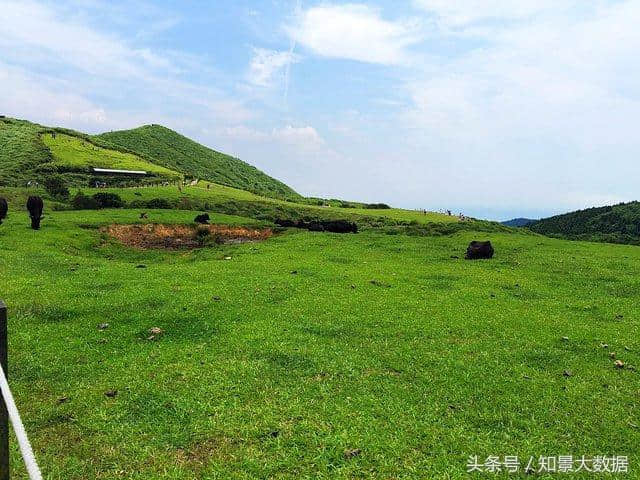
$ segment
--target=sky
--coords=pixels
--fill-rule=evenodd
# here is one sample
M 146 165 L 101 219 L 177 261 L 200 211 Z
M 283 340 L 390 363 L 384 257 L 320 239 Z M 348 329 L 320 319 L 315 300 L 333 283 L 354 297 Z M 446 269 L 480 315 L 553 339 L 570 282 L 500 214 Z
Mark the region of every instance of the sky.
M 160 123 L 217 150 L 232 154 L 285 182 L 304 195 L 387 203 L 404 208 L 448 209 L 476 217 L 500 220 L 521 216 L 536 218 L 586 207 L 636 200 L 640 165 L 640 136 L 637 131 L 640 114 L 640 2 L 636 0 L 385 0 L 361 2 L 294 0 L 156 0 L 2 0 L 0 11 L 0 114 L 94 133 Z

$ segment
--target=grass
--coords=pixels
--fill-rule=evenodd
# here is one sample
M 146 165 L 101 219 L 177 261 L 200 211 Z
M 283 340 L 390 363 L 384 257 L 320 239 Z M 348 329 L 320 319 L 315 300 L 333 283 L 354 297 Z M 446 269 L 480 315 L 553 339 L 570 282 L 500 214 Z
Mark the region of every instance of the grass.
M 81 138 L 69 135 L 48 133 L 42 135 L 43 142 L 52 153 L 53 161 L 48 164 L 42 165 L 41 168 L 52 167 L 55 171 L 80 172 L 89 172 L 91 167 L 130 170 L 141 170 L 153 175 L 163 177 L 169 180 L 177 180 L 183 177 L 179 173 L 158 165 L 148 162 L 133 154 L 99 147 Z
M 464 232 L 440 237 L 389 236 L 373 231 L 350 236 L 289 231 L 265 242 L 188 251 L 142 251 L 125 248 L 101 236 L 98 225 L 138 222 L 138 210 L 47 212 L 41 232 L 30 231 L 25 212 L 14 212 L 0 228 L 2 296 L 10 307 L 10 380 L 37 455 L 47 478 L 83 479 L 310 478 L 465 478 L 468 455 L 630 455 L 631 478 L 638 478 L 640 431 L 638 372 L 630 368 L 616 370 L 608 352 L 613 351 L 631 368 L 640 364 L 640 250 L 634 247 L 572 242 L 521 234 Z M 468 262 L 460 259 L 468 242 L 480 236 L 492 240 L 498 255 L 491 261 Z M 148 222 L 184 223 L 192 219 L 192 211 L 150 211 Z M 13 441 L 12 464 L 17 478 L 26 478 Z M 244 224 L 250 219 L 214 215 L 214 222 Z M 147 341 L 151 327 L 162 327 L 165 335 Z M 360 448 L 358 456 L 347 458 L 343 452 Z M 107 390 L 118 390 L 114 399 L 103 395 Z
M 245 191 L 212 183 L 207 190 L 207 182 L 200 182 L 196 187 L 183 187 L 181 192 L 176 186 L 160 187 L 132 188 L 107 188 L 106 191 L 116 193 L 129 202 L 137 200 L 149 200 L 155 198 L 163 198 L 176 202 L 185 199 L 204 205 L 208 204 L 213 210 L 217 206 L 232 202 L 239 204 L 263 205 L 267 208 L 282 208 L 281 215 L 318 215 L 326 217 L 345 218 L 374 218 L 403 222 L 413 222 L 424 224 L 433 222 L 442 223 L 459 223 L 458 217 L 449 216 L 434 212 L 423 213 L 418 211 L 398 209 L 388 209 L 376 210 L 361 208 L 353 208 L 325 207 L 275 199 L 258 195 Z M 87 193 L 94 193 L 95 189 L 82 189 Z
M 131 151 L 152 162 L 180 172 L 186 175 L 270 197 L 283 198 L 301 198 L 298 194 L 285 184 L 271 177 L 254 167 L 234 157 L 212 150 L 169 129 L 158 125 L 147 125 L 136 129 L 104 133 L 96 137 L 104 142 Z
M 28 122 L 10 119 L 0 119 L 0 185 L 18 185 L 25 186 L 27 182 L 36 178 L 34 171 L 41 164 L 52 160 L 51 154 L 39 138 L 40 126 Z

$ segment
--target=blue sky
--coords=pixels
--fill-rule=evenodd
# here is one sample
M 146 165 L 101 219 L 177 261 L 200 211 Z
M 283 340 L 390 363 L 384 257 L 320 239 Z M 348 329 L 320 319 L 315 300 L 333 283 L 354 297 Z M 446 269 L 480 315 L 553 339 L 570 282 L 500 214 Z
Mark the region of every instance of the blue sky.
M 518 0 L 427 0 L 354 2 L 294 0 L 184 1 L 4 0 L 0 15 L 0 113 L 96 133 L 159 122 L 216 149 L 236 155 L 306 194 L 366 201 L 381 201 L 408 208 L 449 209 L 484 218 L 504 219 L 516 216 L 543 216 L 579 208 L 637 199 L 640 141 L 636 128 L 640 114 L 640 28 L 640 2 L 620 0 Z

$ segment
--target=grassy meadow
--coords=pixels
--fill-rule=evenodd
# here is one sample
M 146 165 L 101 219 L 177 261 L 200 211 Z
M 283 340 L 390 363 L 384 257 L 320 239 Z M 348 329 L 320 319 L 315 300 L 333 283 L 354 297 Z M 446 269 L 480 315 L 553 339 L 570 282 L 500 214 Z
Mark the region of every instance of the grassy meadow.
M 640 478 L 640 384 L 636 368 L 640 363 L 640 251 L 637 247 L 564 241 L 524 233 L 464 231 L 444 236 L 387 235 L 373 230 L 351 236 L 288 230 L 264 242 L 175 251 L 129 249 L 104 236 L 98 227 L 115 223 L 138 223 L 140 210 L 47 211 L 40 231 L 29 230 L 26 212 L 14 211 L 0 228 L 2 296 L 10 308 L 10 376 L 13 390 L 46 479 L 410 478 L 465 479 L 468 456 L 629 455 L 631 478 Z M 497 250 L 494 260 L 469 262 L 462 259 L 469 240 L 490 239 Z M 194 211 L 149 210 L 145 222 L 190 223 Z M 213 222 L 236 225 L 256 224 L 253 219 L 212 213 Z M 26 478 L 14 441 L 11 462 L 17 478 Z M 159 326 L 165 333 L 151 339 L 148 330 Z M 612 351 L 627 367 L 614 369 Z

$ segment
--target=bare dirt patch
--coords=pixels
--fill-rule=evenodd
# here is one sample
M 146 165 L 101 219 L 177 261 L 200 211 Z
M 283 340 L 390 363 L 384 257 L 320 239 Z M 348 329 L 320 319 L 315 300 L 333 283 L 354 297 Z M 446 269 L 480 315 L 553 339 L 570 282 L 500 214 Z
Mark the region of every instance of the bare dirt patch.
M 241 243 L 266 240 L 274 234 L 270 228 L 254 229 L 236 226 L 218 225 L 200 225 L 196 226 L 182 225 L 149 224 L 125 225 L 113 224 L 107 227 L 100 228 L 102 232 L 115 239 L 127 246 L 144 249 L 157 248 L 171 249 L 188 248 L 200 248 L 208 245 L 219 244 Z

